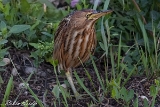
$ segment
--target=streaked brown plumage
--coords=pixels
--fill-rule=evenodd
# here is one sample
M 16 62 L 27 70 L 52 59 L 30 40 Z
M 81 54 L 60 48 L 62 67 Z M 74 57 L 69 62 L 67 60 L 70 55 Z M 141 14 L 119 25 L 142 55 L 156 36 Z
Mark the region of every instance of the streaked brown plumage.
M 71 68 L 73 68 L 78 66 L 82 63 L 85 62 L 94 51 L 94 50 L 96 46 L 96 35 L 94 26 L 97 19 L 100 18 L 100 17 L 112 12 L 110 10 L 102 12 L 98 12 L 94 10 L 90 9 L 86 10 L 76 11 L 75 12 L 71 14 L 66 17 L 60 22 L 59 27 L 56 33 L 55 34 L 54 43 L 54 47 L 53 58 L 56 60 L 58 60 L 58 67 L 60 70 L 64 70 L 66 71 L 66 75 L 69 82 L 76 97 L 79 95 L 73 83 L 71 75 L 70 76 Z

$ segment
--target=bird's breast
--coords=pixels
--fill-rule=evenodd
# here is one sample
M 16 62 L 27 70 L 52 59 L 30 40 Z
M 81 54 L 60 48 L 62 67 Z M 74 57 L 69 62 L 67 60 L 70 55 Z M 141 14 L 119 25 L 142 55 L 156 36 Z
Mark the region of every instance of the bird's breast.
M 67 39 L 66 37 L 64 44 L 65 42 L 64 47 L 64 53 L 63 57 L 64 55 L 63 61 L 65 61 L 65 63 L 66 67 L 70 66 L 75 67 L 79 65 L 80 65 L 80 60 L 83 63 L 84 62 L 88 59 L 91 53 L 95 47 L 96 43 L 95 38 L 95 34 L 94 29 L 89 29 L 91 28 L 87 27 L 84 29 L 85 28 L 81 29 L 77 30 L 77 29 L 69 31 L 68 32 Z

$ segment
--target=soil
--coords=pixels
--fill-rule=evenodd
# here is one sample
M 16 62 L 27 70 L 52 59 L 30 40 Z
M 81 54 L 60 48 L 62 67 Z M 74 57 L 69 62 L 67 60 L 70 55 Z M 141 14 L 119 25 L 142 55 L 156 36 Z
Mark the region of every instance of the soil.
M 59 81 L 61 85 L 67 85 L 66 91 L 70 95 L 67 99 L 68 106 L 71 107 L 89 107 L 87 106 L 94 107 L 124 107 L 125 103 L 123 100 L 118 100 L 118 101 L 112 98 L 110 93 L 106 93 L 105 97 L 103 98 L 101 86 L 99 82 L 96 74 L 92 65 L 92 64 L 87 63 L 85 67 L 81 66 L 75 69 L 78 75 L 85 85 L 96 99 L 98 98 L 102 98 L 101 102 L 97 102 L 92 99 L 83 89 L 77 81 L 74 75 L 73 76 L 74 80 L 74 84 L 76 85 L 78 92 L 82 95 L 82 99 L 76 100 L 69 85 L 68 84 L 67 80 L 63 72 L 61 74 L 55 75 L 53 66 L 50 64 L 46 62 L 42 62 L 35 73 L 32 75 L 28 82 L 28 84 L 30 88 L 42 102 L 43 102 L 44 106 L 49 107 L 55 106 L 55 101 L 56 103 L 56 107 L 64 107 L 64 100 L 62 94 L 60 94 L 60 98 L 56 98 L 52 91 L 53 89 L 57 84 L 56 77 Z M 29 74 L 26 74 L 25 69 L 27 67 L 33 67 L 33 59 L 29 57 L 30 53 L 26 51 L 19 51 L 15 49 L 10 49 L 9 52 L 12 63 L 11 63 L 3 68 L 7 71 L 0 72 L 1 75 L 4 83 L 1 84 L 0 89 L 0 102 L 2 102 L 6 89 L 10 77 L 11 77 L 14 66 L 17 68 L 19 75 L 13 76 L 13 87 L 10 94 L 9 99 L 7 103 L 7 106 L 12 107 L 19 107 L 19 105 L 23 102 L 28 100 L 28 104 L 34 105 L 34 104 L 38 107 L 38 104 L 36 104 L 36 101 L 27 88 L 23 87 L 23 88 L 19 85 L 23 83 L 22 78 L 25 82 L 29 76 Z M 129 106 L 132 107 L 134 102 L 138 95 L 138 103 L 139 107 L 143 107 L 144 98 L 146 98 L 149 104 L 151 104 L 152 98 L 149 91 L 151 84 L 155 84 L 153 77 L 152 79 L 148 79 L 144 76 L 139 76 L 135 77 L 131 77 L 127 83 L 126 82 L 125 88 L 129 90 L 133 89 L 135 93 L 134 97 Z M 103 81 L 106 74 L 103 62 L 102 60 L 97 60 L 96 63 L 100 76 Z M 160 92 L 156 98 L 156 100 L 155 107 L 160 107 Z M 86 69 L 87 70 L 92 79 L 93 83 L 91 82 L 90 81 L 85 70 Z M 108 78 L 110 78 L 110 71 L 107 72 Z

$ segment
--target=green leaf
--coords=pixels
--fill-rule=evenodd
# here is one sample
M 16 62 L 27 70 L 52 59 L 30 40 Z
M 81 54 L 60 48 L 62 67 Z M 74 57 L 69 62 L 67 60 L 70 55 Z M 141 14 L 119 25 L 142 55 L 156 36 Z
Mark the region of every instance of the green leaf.
M 126 62 L 130 64 L 133 62 L 132 58 L 131 57 L 127 55 L 124 59 L 124 62 Z
M 138 107 L 138 98 L 137 96 L 133 103 L 133 107 Z
M 8 40 L 3 39 L 1 40 L 0 41 L 0 45 L 4 44 L 8 42 Z
M 10 29 L 9 33 L 20 33 L 30 28 L 32 26 L 28 25 L 15 25 Z
M 58 85 L 54 86 L 54 87 L 52 91 L 55 97 L 58 98 L 59 98 L 60 91 Z
M 6 17 L 7 16 L 11 13 L 9 11 L 11 7 L 10 6 L 9 1 L 5 6 L 5 7 L 3 11 Z
M 129 90 L 128 95 L 127 99 L 126 97 L 127 102 L 133 98 L 134 96 L 134 90 L 130 89 L 132 90 Z
M 152 27 L 153 27 L 151 22 L 149 24 L 148 22 L 145 26 L 145 29 L 152 31 Z
M 23 43 L 22 40 L 19 40 L 18 43 L 18 48 L 22 47 Z
M 3 58 L 4 56 L 4 55 L 8 54 L 7 49 L 9 48 L 3 48 L 5 49 L 0 49 L 0 58 Z
M 39 47 L 38 43 L 30 43 L 28 44 L 32 46 L 37 49 L 38 49 L 38 45 Z
M 6 64 L 2 61 L 0 61 L 0 66 L 5 66 Z
M 79 4 L 76 5 L 77 9 L 78 10 L 82 10 L 82 6 Z
M 21 7 L 21 11 L 24 13 L 28 13 L 30 9 L 30 5 L 27 0 L 22 0 L 20 3 Z
M 0 25 L 0 29 L 1 31 L 6 28 L 6 23 L 3 21 L 1 21 Z
M 160 86 L 160 81 L 156 79 L 155 80 L 156 86 Z
M 49 37 L 52 37 L 53 35 L 49 33 L 45 32 L 40 32 L 43 34 Z
M 99 42 L 100 47 L 105 51 L 105 48 L 103 43 L 101 42 Z
M 145 98 L 143 102 L 144 102 L 144 107 L 149 107 L 149 105 L 147 99 Z
M 160 13 L 156 11 L 154 11 L 154 10 L 149 13 L 152 15 L 152 19 L 154 20 L 158 20 L 156 19 L 160 18 Z
M 4 8 L 4 4 L 3 6 L 2 2 L 0 2 L 0 10 L 2 10 L 3 12 Z
M 113 88 L 111 92 L 111 96 L 114 98 L 119 99 L 120 97 L 120 92 L 119 94 L 118 90 L 116 86 L 113 86 Z
M 125 87 L 122 87 L 122 88 L 119 93 L 121 94 L 121 99 L 125 100 L 126 101 L 127 100 L 126 96 L 127 97 L 128 92 Z
M 156 88 L 153 84 L 151 87 L 150 85 L 150 95 L 153 96 L 156 94 Z

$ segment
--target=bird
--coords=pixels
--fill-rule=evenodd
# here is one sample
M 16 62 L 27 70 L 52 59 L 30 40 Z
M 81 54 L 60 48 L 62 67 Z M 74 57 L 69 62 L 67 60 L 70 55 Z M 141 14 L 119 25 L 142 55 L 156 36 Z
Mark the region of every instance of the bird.
M 95 24 L 96 22 L 99 18 L 112 12 L 112 10 L 99 11 L 91 9 L 85 9 L 83 10 L 78 10 L 71 13 L 64 18 L 62 20 L 59 24 L 58 28 L 55 33 L 54 38 L 54 44 L 53 55 L 53 59 L 58 61 L 58 70 L 64 70 L 68 81 L 71 87 L 75 97 L 78 98 L 80 95 L 77 91 L 73 82 L 72 75 L 72 68 L 73 70 L 76 66 L 77 67 L 88 60 L 91 54 L 92 55 L 93 54 L 96 47 L 97 42 L 95 28 Z

